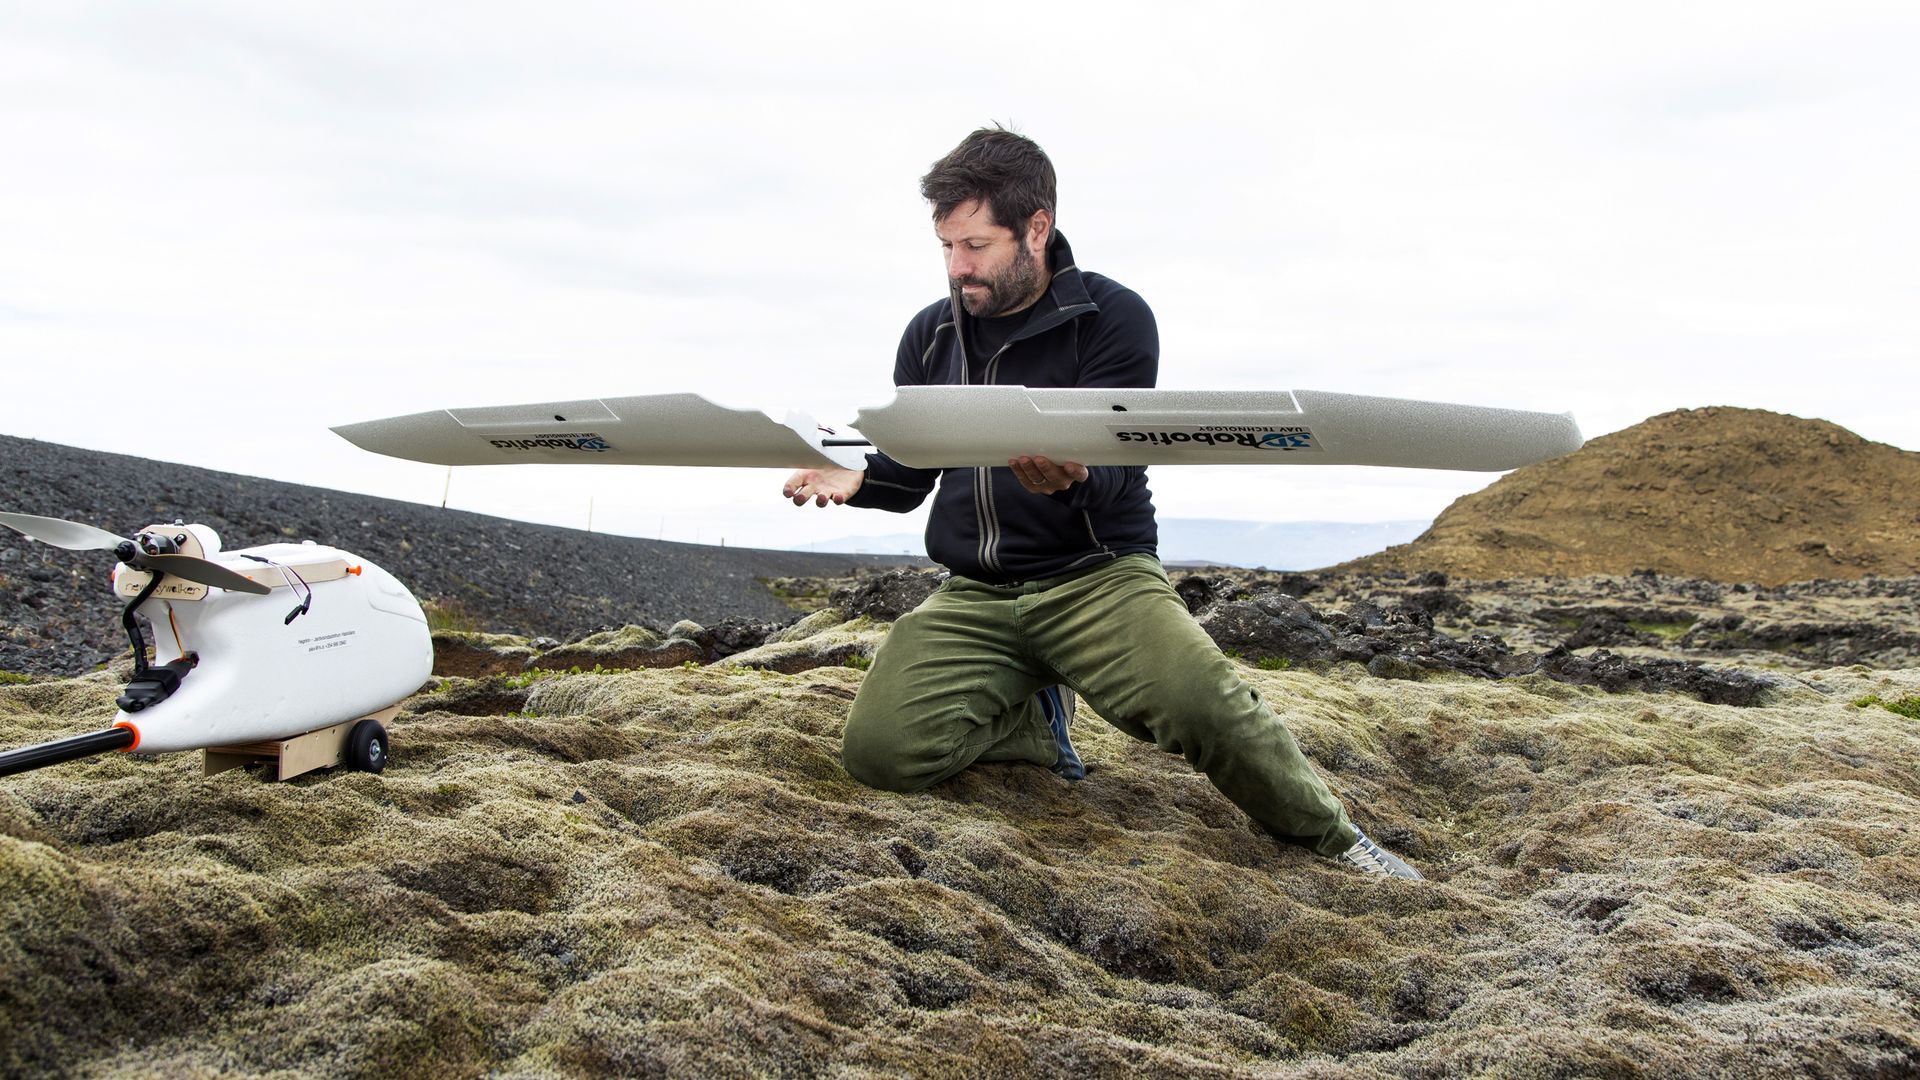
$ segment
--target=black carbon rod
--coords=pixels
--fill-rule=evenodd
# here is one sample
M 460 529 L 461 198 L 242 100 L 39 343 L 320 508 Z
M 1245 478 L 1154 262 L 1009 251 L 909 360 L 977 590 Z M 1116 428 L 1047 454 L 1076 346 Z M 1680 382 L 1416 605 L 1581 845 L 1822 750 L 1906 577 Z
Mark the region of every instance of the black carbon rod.
M 137 735 L 131 728 L 115 727 L 87 734 L 28 747 L 0 754 L 0 776 L 6 776 L 124 748 L 133 744 Z

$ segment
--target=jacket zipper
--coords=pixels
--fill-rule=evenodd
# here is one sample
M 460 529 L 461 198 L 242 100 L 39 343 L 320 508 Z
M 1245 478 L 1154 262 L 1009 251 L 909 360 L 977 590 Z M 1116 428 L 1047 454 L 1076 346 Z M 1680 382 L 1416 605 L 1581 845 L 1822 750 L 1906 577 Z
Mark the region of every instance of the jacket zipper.
M 982 530 L 982 538 L 978 553 L 982 566 L 990 569 L 997 574 L 1005 574 L 998 553 L 1001 537 L 996 503 L 993 492 L 991 467 L 976 467 L 976 497 L 979 501 L 980 511 L 978 515 Z M 998 361 L 1016 339 L 1010 339 L 1001 346 L 985 365 L 984 370 L 987 383 L 994 384 Z M 963 351 L 963 376 L 965 368 Z
M 1005 573 L 998 556 L 1000 530 L 992 486 L 991 467 L 975 467 L 973 481 L 978 537 L 976 556 L 982 568 L 997 574 Z M 1001 346 L 984 366 L 983 375 L 987 384 L 994 384 L 998 363 L 1009 347 L 1017 341 L 1047 332 L 1086 311 L 1097 310 L 1097 305 L 1086 303 L 1056 309 L 1038 326 L 1028 325 Z M 961 385 L 971 385 L 965 338 L 955 297 L 954 331 L 957 343 Z

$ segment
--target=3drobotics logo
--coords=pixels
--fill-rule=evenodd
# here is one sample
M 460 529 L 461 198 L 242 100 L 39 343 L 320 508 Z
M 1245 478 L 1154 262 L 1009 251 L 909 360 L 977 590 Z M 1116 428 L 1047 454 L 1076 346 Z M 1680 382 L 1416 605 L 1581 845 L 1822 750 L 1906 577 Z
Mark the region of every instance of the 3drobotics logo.
M 603 452 L 613 449 L 610 443 L 596 433 L 547 433 L 530 435 L 516 438 L 490 439 L 490 444 L 499 449 L 512 451 L 517 450 L 551 449 L 595 453 Z
M 1255 426 L 1203 425 L 1188 427 L 1153 427 L 1137 429 L 1110 428 L 1116 440 L 1122 442 L 1142 442 L 1159 445 L 1195 444 L 1227 448 L 1243 448 L 1274 451 L 1316 451 L 1320 448 L 1311 431 L 1303 426 Z

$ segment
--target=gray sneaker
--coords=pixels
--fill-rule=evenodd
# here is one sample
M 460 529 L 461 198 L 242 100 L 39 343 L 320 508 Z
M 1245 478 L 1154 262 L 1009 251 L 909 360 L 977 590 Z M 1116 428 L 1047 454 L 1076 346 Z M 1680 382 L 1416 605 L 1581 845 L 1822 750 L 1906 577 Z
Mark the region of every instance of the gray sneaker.
M 1059 755 L 1051 768 L 1054 773 L 1069 781 L 1077 781 L 1085 778 L 1086 769 L 1071 743 L 1068 728 L 1076 708 L 1076 695 L 1062 684 L 1043 688 L 1035 695 L 1047 720 Z
M 1359 833 L 1357 842 L 1336 858 L 1365 873 L 1376 874 L 1414 880 L 1425 880 L 1420 873 L 1402 860 L 1378 845 L 1363 833 Z

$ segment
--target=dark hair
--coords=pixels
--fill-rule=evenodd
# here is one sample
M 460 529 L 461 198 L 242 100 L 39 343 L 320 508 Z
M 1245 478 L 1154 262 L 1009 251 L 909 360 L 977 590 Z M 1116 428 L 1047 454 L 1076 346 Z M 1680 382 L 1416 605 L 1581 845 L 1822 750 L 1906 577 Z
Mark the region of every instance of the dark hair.
M 997 125 L 975 130 L 932 166 L 920 183 L 921 195 L 933 204 L 933 219 L 939 223 L 964 202 L 980 199 L 991 209 L 995 223 L 1012 229 L 1017 237 L 1023 234 L 1025 224 L 1038 210 L 1056 211 L 1056 180 L 1053 166 L 1044 151 L 1032 139 Z

